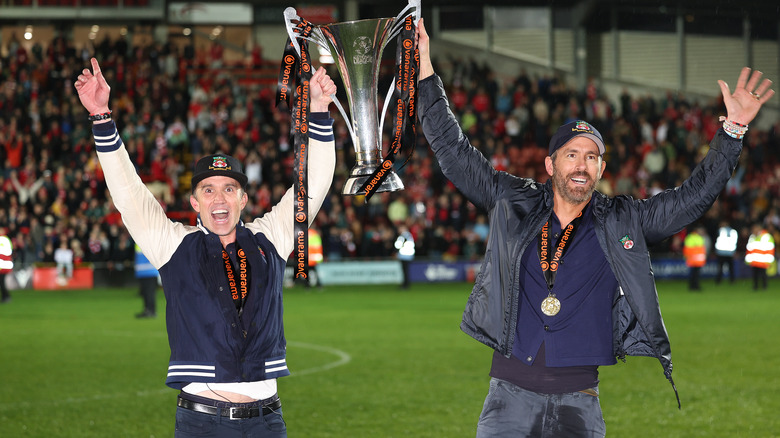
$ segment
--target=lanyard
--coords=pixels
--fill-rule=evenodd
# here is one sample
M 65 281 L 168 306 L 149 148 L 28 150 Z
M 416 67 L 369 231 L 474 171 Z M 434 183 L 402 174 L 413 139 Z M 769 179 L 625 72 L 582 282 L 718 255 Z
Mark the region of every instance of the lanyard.
M 248 266 L 246 254 L 243 249 L 239 248 L 236 243 L 238 263 L 239 265 L 238 274 L 239 280 L 237 285 L 235 270 L 227 252 L 223 248 L 223 260 L 232 298 L 237 310 L 242 311 L 248 292 Z
M 576 228 L 582 220 L 583 215 L 582 210 L 577 217 L 565 227 L 556 244 L 555 252 L 550 256 L 551 240 L 549 227 L 550 219 L 545 223 L 539 236 L 539 241 L 538 252 L 541 266 L 549 291 L 552 291 L 559 266 L 563 255 L 570 246 L 575 234 Z

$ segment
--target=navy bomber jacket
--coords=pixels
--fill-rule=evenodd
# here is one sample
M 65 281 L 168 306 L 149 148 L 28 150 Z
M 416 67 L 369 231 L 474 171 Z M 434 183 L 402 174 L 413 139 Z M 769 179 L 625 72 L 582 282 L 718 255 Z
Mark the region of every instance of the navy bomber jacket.
M 286 260 L 294 248 L 293 189 L 289 189 L 273 209 L 250 223 L 239 223 L 236 232 L 238 246 L 246 251 L 250 272 L 250 289 L 240 317 L 232 300 L 222 259 L 222 247 L 219 237 L 201 225 L 191 226 L 169 220 L 163 209 L 140 179 L 117 132 L 115 125 L 111 123 L 94 124 L 93 129 L 99 159 L 113 200 L 130 234 L 153 265 L 159 270 L 166 299 L 166 322 L 171 353 L 166 384 L 178 390 L 190 382 L 254 382 L 290 375 L 286 362 L 286 346 L 282 318 L 282 282 Z M 327 113 L 313 113 L 310 124 L 309 175 L 309 218 L 314 218 L 330 188 L 335 161 L 332 119 L 327 118 Z
M 524 252 L 550 216 L 553 206 L 553 194 L 550 182 L 543 184 L 495 170 L 481 152 L 470 145 L 450 109 L 441 80 L 435 75 L 419 82 L 419 117 L 425 134 L 445 176 L 477 207 L 488 212 L 490 229 L 485 256 L 465 309 L 461 326 L 463 331 L 507 357 L 511 356 L 518 314 L 520 260 Z M 597 192 L 592 200 L 594 224 L 599 243 L 618 282 L 613 305 L 613 353 L 623 361 L 626 355 L 655 357 L 660 361 L 665 375 L 674 388 L 670 342 L 661 314 L 648 247 L 678 232 L 704 214 L 711 206 L 732 174 L 741 152 L 742 142 L 729 136 L 721 128 L 712 140 L 709 151 L 680 187 L 667 190 L 648 199 L 637 200 L 627 196 L 609 197 Z

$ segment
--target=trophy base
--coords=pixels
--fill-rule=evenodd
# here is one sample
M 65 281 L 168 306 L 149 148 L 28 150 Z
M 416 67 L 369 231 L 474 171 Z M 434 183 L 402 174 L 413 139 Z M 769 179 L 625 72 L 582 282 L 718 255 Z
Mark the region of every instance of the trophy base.
M 352 174 L 347 180 L 342 191 L 343 195 L 357 196 L 358 195 L 365 195 L 365 191 L 357 191 L 371 178 L 372 174 L 364 175 L 356 175 Z M 391 171 L 384 180 L 375 193 L 382 192 L 391 192 L 405 189 L 404 186 L 399 176 L 393 171 Z

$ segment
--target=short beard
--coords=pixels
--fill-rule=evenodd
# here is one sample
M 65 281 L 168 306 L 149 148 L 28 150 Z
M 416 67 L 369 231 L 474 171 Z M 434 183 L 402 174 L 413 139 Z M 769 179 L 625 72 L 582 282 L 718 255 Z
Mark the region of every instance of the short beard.
M 590 200 L 595 189 L 596 184 L 599 180 L 591 180 L 590 175 L 586 172 L 574 172 L 564 177 L 558 172 L 557 172 L 553 160 L 553 172 L 552 179 L 553 185 L 556 190 L 562 197 L 566 201 L 574 205 L 583 203 Z M 569 188 L 567 182 L 574 177 L 583 177 L 589 182 L 583 187 L 578 187 L 573 189 Z

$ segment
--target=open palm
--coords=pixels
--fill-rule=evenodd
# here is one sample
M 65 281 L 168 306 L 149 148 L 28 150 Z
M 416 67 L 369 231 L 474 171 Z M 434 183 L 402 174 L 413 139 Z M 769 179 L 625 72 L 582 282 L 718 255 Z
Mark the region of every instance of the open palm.
M 762 74 L 759 70 L 753 71 L 748 67 L 744 67 L 739 76 L 735 90 L 732 94 L 727 83 L 722 80 L 718 81 L 721 89 L 729 120 L 745 125 L 747 125 L 754 119 L 762 105 L 768 101 L 774 94 L 774 90 L 770 89 L 772 82 L 768 79 L 761 80 Z

